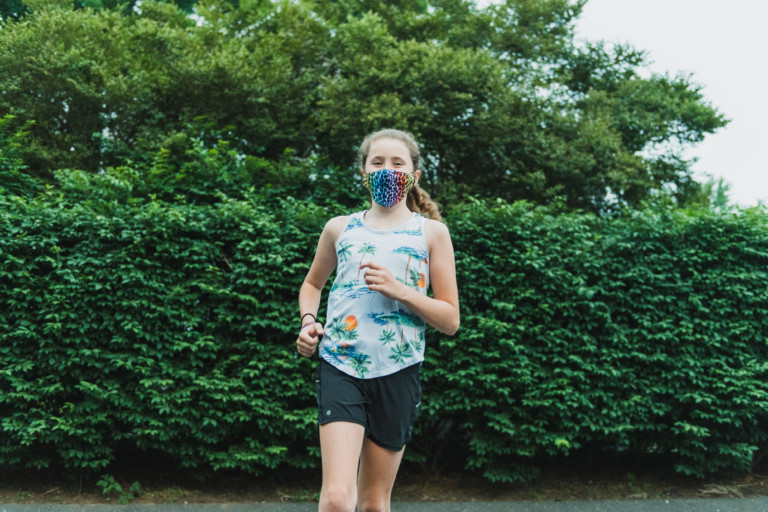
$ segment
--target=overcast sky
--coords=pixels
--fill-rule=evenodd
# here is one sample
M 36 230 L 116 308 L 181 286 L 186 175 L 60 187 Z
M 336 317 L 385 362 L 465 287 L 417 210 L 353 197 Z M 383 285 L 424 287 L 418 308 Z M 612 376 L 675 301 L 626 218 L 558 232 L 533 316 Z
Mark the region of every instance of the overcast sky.
M 577 40 L 584 39 L 626 43 L 648 51 L 652 72 L 691 73 L 695 82 L 701 85 L 705 99 L 731 120 L 730 124 L 691 149 L 685 156 L 699 158 L 694 167 L 699 178 L 704 178 L 704 173 L 723 178 L 730 186 L 729 196 L 732 202 L 742 206 L 755 206 L 760 201 L 768 204 L 768 57 L 768 0 L 589 0 L 577 25 Z

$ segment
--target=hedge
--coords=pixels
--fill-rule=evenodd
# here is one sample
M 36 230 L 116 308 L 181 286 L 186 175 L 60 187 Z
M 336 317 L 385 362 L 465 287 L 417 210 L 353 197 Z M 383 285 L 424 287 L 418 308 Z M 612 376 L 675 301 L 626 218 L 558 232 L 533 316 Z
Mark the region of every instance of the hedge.
M 183 468 L 203 474 L 230 469 L 256 474 L 318 466 L 312 361 L 296 357 L 297 295 L 325 220 L 349 210 L 356 197 L 310 201 L 286 196 L 266 186 L 198 188 L 193 200 L 180 194 L 193 176 L 165 168 L 164 183 L 174 183 L 178 194 L 156 194 L 151 177 L 122 167 L 100 174 L 58 170 L 59 184 L 32 198 L 4 195 L 0 207 L 0 466 L 7 468 L 62 467 L 72 474 L 97 474 L 113 467 L 124 453 L 161 454 Z M 526 204 L 471 200 L 446 212 L 456 251 L 463 326 L 454 338 L 430 332 L 425 366 L 423 408 L 409 458 L 435 465 L 455 445 L 465 467 L 498 482 L 532 479 L 542 457 L 567 457 L 590 450 L 634 453 L 670 461 L 679 472 L 694 475 L 749 471 L 758 451 L 765 446 L 768 414 L 768 361 L 765 334 L 768 330 L 768 241 L 765 212 L 758 210 L 728 213 L 645 210 L 610 218 L 574 213 L 557 213 Z
M 768 364 L 766 344 L 768 297 L 768 235 L 765 212 L 751 211 L 731 214 L 639 211 L 616 219 L 574 214 L 552 215 L 525 205 L 477 203 L 454 212 L 451 221 L 464 314 L 462 327 L 457 337 L 442 340 L 429 354 L 427 385 L 438 407 L 426 408 L 433 423 L 447 417 L 469 443 L 467 465 L 493 480 L 522 480 L 536 474 L 530 462 L 542 456 L 567 455 L 575 451 L 622 452 L 670 460 L 678 472 L 702 477 L 714 473 L 748 471 L 757 450 L 765 447 L 768 412 Z

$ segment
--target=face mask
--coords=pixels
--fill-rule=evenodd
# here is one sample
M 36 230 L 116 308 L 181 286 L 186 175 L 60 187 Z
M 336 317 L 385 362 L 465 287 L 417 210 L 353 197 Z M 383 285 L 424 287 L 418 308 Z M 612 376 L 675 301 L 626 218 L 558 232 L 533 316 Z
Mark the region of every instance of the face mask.
M 370 191 L 373 201 L 384 207 L 391 207 L 399 203 L 407 194 L 415 184 L 414 174 L 397 171 L 392 169 L 383 169 L 374 172 L 365 174 L 363 181 L 364 186 Z

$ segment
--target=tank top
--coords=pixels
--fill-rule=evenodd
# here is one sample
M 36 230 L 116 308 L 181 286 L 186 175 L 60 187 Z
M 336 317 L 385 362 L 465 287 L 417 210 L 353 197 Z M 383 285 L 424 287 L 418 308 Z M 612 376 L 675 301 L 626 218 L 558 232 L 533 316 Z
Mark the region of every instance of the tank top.
M 337 272 L 328 298 L 326 320 L 320 352 L 320 357 L 341 371 L 357 378 L 373 378 L 388 375 L 423 361 L 425 344 L 425 322 L 398 301 L 389 299 L 379 292 L 369 290 L 364 279 L 366 269 L 358 269 L 364 262 L 376 262 L 386 267 L 400 281 L 425 295 L 429 286 L 429 256 L 424 230 L 425 218 L 415 213 L 402 225 L 392 230 L 375 230 L 368 226 L 363 219 L 364 211 L 352 215 L 336 243 Z

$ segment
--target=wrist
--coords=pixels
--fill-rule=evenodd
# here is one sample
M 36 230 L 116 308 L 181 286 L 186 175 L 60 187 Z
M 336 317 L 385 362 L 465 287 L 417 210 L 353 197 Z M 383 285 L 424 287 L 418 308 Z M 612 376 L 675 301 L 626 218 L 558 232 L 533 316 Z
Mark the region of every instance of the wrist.
M 400 285 L 400 292 L 396 300 L 404 304 L 408 301 L 412 294 L 415 290 L 406 284 L 402 282 L 398 281 Z
M 303 329 L 305 325 L 317 322 L 316 315 L 308 312 L 303 314 L 300 319 L 300 323 Z M 311 317 L 311 321 L 309 320 L 305 320 L 306 317 Z
M 313 326 L 320 322 L 315 319 L 311 319 L 313 320 L 307 320 L 302 324 L 301 325 L 299 333 L 301 333 L 305 331 L 308 327 Z

